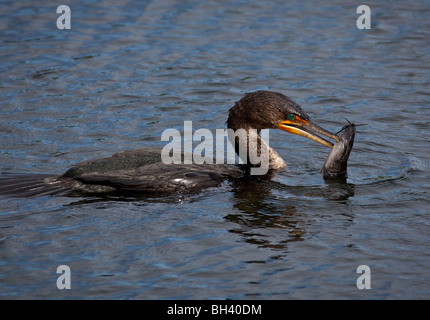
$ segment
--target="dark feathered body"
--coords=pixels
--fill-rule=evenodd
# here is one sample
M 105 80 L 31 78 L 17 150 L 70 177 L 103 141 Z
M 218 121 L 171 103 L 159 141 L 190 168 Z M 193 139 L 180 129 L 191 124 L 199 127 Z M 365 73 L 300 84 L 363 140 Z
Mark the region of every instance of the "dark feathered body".
M 190 193 L 197 192 L 204 188 L 214 187 L 229 178 L 236 178 L 242 176 L 242 170 L 236 166 L 216 164 L 212 165 L 184 164 L 165 164 L 160 160 L 160 149 L 144 149 L 123 151 L 110 156 L 80 163 L 74 166 L 62 175 L 58 176 L 32 175 L 9 175 L 5 178 L 0 179 L 0 194 L 9 194 L 29 197 L 37 195 L 65 195 L 73 193 L 96 193 L 131 192 L 152 195 L 160 194 L 181 193 L 185 192 Z

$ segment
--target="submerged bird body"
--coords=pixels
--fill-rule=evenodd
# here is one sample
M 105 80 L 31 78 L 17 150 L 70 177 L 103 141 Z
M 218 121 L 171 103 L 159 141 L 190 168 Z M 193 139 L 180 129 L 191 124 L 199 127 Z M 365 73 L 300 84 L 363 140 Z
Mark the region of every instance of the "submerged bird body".
M 121 151 L 111 156 L 81 163 L 73 167 L 61 176 L 60 179 L 71 179 L 79 183 L 73 185 L 74 190 L 85 192 L 95 190 L 99 192 L 126 191 L 153 193 L 169 193 L 183 191 L 198 191 L 199 188 L 212 187 L 217 185 L 229 177 L 238 177 L 243 173 L 238 167 L 227 165 L 172 164 L 164 164 L 160 158 L 160 149 L 144 149 L 137 150 Z
M 0 194 L 11 194 L 25 196 L 56 194 L 67 194 L 72 192 L 87 193 L 128 192 L 136 192 L 144 194 L 161 194 L 177 192 L 196 192 L 208 187 L 214 187 L 229 178 L 239 178 L 248 172 L 250 162 L 243 159 L 246 164 L 243 168 L 234 165 L 212 164 L 166 164 L 162 162 L 159 149 L 134 150 L 122 151 L 110 156 L 80 163 L 58 176 L 11 176 L 0 179 Z M 257 142 L 251 145 L 252 129 L 260 130 L 276 128 L 287 132 L 301 135 L 316 141 L 329 147 L 334 145 L 315 134 L 314 131 L 339 141 L 338 137 L 314 124 L 300 106 L 289 98 L 279 93 L 267 91 L 259 91 L 247 94 L 230 109 L 227 121 L 227 127 L 234 130 L 244 129 L 245 134 L 233 137 L 230 141 L 235 142 L 236 152 L 239 156 L 238 146 L 245 144 L 247 148 L 247 159 L 249 155 L 249 148 L 255 148 L 258 155 L 265 145 L 269 148 L 269 170 L 279 170 L 286 166 L 284 161 L 274 149 L 270 148 L 258 134 L 254 134 Z
M 215 187 L 228 178 L 239 178 L 243 173 L 238 166 L 217 164 L 211 165 L 187 164 L 164 164 L 160 158 L 160 149 L 150 149 L 127 150 L 119 152 L 109 156 L 79 163 L 74 166 L 59 176 L 33 175 L 8 175 L 0 180 L 0 194 L 11 194 L 27 197 L 45 195 L 90 194 L 113 193 L 127 193 L 153 195 L 161 195 L 175 193 L 195 193 L 204 188 Z

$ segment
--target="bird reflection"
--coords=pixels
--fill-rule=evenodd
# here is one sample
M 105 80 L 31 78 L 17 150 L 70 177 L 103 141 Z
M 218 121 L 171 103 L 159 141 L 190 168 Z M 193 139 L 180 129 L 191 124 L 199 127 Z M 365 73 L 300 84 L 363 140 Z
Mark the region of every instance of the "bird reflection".
M 308 187 L 287 186 L 270 179 L 273 177 L 261 178 L 251 178 L 247 181 L 238 180 L 233 183 L 235 213 L 228 214 L 225 218 L 228 222 L 233 222 L 237 225 L 228 231 L 241 235 L 244 241 L 255 245 L 259 247 L 270 248 L 287 252 L 287 246 L 289 242 L 304 241 L 306 237 L 309 224 L 306 214 L 295 206 L 299 198 L 305 203 L 308 198 L 320 199 L 343 204 L 348 204 L 348 199 L 354 195 L 354 185 L 341 180 L 326 181 L 326 186 Z M 283 194 L 288 195 L 285 199 L 281 198 Z M 289 199 L 292 195 L 295 203 Z M 280 234 L 280 229 L 285 231 Z
M 293 241 L 302 241 L 305 231 L 294 206 L 286 204 L 282 204 L 273 194 L 273 181 L 259 179 L 250 179 L 247 182 L 239 181 L 233 185 L 234 193 L 235 207 L 239 213 L 234 213 L 228 214 L 225 218 L 227 221 L 234 222 L 237 226 L 229 230 L 230 232 L 240 234 L 246 242 L 254 244 L 261 247 L 276 249 L 285 249 L 287 243 Z M 282 239 L 270 236 L 270 230 L 275 231 L 281 229 L 287 231 L 286 233 L 282 232 Z

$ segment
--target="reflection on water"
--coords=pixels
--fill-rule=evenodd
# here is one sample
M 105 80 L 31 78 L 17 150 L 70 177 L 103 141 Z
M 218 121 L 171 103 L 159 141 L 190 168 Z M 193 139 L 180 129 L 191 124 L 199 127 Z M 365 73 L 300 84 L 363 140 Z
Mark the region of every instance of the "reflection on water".
M 239 213 L 235 214 L 229 214 L 224 218 L 228 221 L 240 224 L 229 231 L 241 235 L 245 241 L 261 247 L 277 249 L 282 249 L 286 248 L 287 243 L 293 241 L 303 241 L 305 237 L 306 227 L 302 217 L 300 215 L 295 206 L 289 204 L 288 200 L 280 201 L 279 196 L 276 196 L 273 191 L 282 192 L 300 198 L 310 198 L 314 201 L 322 201 L 326 200 L 346 204 L 348 199 L 354 195 L 354 185 L 341 180 L 328 180 L 326 188 L 291 187 L 258 178 L 253 177 L 233 182 L 234 202 L 234 207 L 237 208 Z M 273 228 L 279 228 L 284 229 L 283 238 L 278 242 L 274 243 L 275 237 L 268 237 L 267 232 Z
M 430 294 L 428 268 L 430 257 L 428 246 L 429 140 L 430 97 L 429 93 L 430 12 L 426 1 L 417 0 L 372 4 L 372 29 L 357 31 L 355 7 L 341 0 L 316 5 L 312 1 L 217 3 L 172 1 L 104 1 L 93 2 L 73 1 L 71 30 L 57 30 L 55 24 L 57 3 L 49 1 L 35 5 L 22 1 L 0 2 L 0 72 L 1 105 L 0 110 L 0 169 L 1 173 L 60 174 L 78 162 L 112 154 L 121 150 L 160 146 L 160 135 L 167 128 L 181 129 L 185 120 L 200 128 L 224 128 L 228 109 L 246 92 L 265 89 L 285 93 L 299 103 L 315 122 L 331 131 L 339 130 L 347 120 L 368 125 L 359 127 L 348 165 L 348 181 L 325 182 L 319 173 L 329 150 L 301 137 L 271 130 L 270 143 L 288 164 L 289 169 L 274 175 L 270 181 L 230 181 L 221 187 L 179 197 L 140 197 L 117 195 L 106 197 L 44 197 L 28 199 L 0 198 L 0 298 L 220 299 L 350 298 L 428 298 Z M 68 264 L 74 276 L 70 292 L 59 292 L 55 285 L 57 265 Z M 373 274 L 371 290 L 358 290 L 355 285 L 357 265 L 369 265 Z

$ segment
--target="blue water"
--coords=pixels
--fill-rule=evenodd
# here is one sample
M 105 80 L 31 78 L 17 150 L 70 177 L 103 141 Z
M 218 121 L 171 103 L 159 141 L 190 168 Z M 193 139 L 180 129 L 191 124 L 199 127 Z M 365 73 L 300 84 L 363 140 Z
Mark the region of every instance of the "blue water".
M 360 124 L 349 163 L 348 184 L 326 184 L 319 173 L 329 150 L 313 141 L 272 129 L 270 143 L 290 166 L 263 186 L 237 189 L 228 184 L 193 195 L 138 199 L 76 197 L 0 198 L 0 298 L 7 299 L 341 299 L 430 299 L 429 155 L 430 91 L 430 5 L 425 1 L 366 2 L 372 11 L 371 30 L 357 30 L 357 5 L 344 0 L 319 3 L 308 1 L 217 1 L 213 4 L 199 1 L 102 1 L 71 2 L 71 30 L 59 30 L 56 26 L 58 1 L 1 1 L 0 6 L 0 172 L 5 173 L 60 174 L 76 163 L 127 149 L 164 146 L 160 134 L 167 128 L 183 129 L 184 121 L 193 121 L 193 128 L 224 128 L 228 110 L 245 92 L 264 89 L 282 92 L 298 102 L 317 124 L 336 132 L 346 123 L 345 118 Z M 58 290 L 56 285 L 58 265 L 69 265 L 71 272 L 71 290 Z M 368 265 L 371 271 L 371 289 L 357 289 L 357 266 Z

